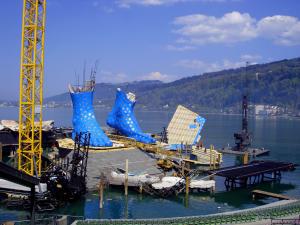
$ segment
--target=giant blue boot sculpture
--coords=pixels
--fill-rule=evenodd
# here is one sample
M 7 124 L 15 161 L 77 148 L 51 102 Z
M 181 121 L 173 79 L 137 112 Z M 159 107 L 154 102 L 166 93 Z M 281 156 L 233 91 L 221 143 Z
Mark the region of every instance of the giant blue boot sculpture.
M 94 91 L 93 89 L 82 91 L 74 91 L 74 88 L 70 86 L 70 93 L 73 105 L 73 132 L 72 137 L 75 138 L 75 133 L 86 132 L 90 132 L 90 146 L 97 147 L 108 147 L 113 145 L 113 144 L 103 131 L 97 122 L 95 116 L 93 106 L 93 95 Z
M 114 106 L 112 110 L 109 114 L 107 120 L 107 124 L 121 133 L 121 134 L 134 139 L 137 141 L 145 143 L 156 143 L 156 140 L 147 134 L 143 133 L 138 123 L 134 114 L 135 99 L 135 95 L 129 92 L 128 95 L 120 89 L 117 89 L 116 98 Z

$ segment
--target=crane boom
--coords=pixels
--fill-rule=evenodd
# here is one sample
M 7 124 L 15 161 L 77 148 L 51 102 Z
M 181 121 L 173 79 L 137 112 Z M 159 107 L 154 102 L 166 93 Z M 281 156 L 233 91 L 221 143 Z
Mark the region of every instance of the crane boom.
M 20 87 L 19 110 L 19 138 L 18 161 L 18 169 L 30 175 L 40 175 L 41 171 L 42 139 L 42 114 L 43 92 L 44 60 L 44 44 L 45 22 L 46 0 L 23 0 L 22 40 L 20 74 Z

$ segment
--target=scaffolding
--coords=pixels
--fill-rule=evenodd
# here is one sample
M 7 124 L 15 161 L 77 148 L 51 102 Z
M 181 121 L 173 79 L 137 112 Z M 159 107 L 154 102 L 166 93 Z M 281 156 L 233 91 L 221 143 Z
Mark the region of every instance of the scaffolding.
M 41 143 L 42 137 L 42 113 L 43 91 L 44 55 L 44 44 L 45 20 L 46 0 L 24 0 L 23 5 L 22 40 L 20 74 L 20 88 L 19 111 L 19 138 L 18 161 L 18 169 L 30 175 L 40 175 L 41 171 L 41 163 L 42 147 Z

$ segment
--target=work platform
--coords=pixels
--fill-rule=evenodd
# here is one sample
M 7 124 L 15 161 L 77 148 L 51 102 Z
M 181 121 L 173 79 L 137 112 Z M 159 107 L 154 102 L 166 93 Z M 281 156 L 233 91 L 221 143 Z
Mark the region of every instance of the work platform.
M 295 169 L 296 164 L 283 162 L 267 161 L 253 161 L 252 163 L 244 165 L 238 166 L 234 166 L 222 168 L 215 170 L 209 171 L 210 174 L 218 176 L 225 177 L 225 185 L 227 189 L 233 189 L 237 187 L 246 187 L 249 185 L 254 185 L 260 183 L 264 181 L 281 180 L 281 171 L 287 171 Z
M 225 148 L 218 150 L 218 151 L 224 154 L 230 154 L 239 155 L 243 155 L 248 152 L 249 156 L 256 157 L 264 155 L 268 155 L 270 151 L 270 150 L 262 148 L 247 148 L 247 150 L 243 151 L 232 150 L 232 148 Z

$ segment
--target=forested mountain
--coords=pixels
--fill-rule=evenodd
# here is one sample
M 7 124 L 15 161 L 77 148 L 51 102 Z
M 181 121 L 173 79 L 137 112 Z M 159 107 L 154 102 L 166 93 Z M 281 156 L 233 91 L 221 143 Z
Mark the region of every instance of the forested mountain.
M 170 83 L 163 83 L 159 81 L 142 81 L 129 83 L 115 84 L 111 84 L 101 83 L 96 85 L 95 98 L 95 103 L 100 103 L 107 106 L 111 106 L 114 100 L 116 87 L 120 87 L 124 90 L 136 93 L 138 102 L 137 107 L 147 109 L 160 109 L 164 107 L 174 108 L 178 103 L 197 110 L 224 110 L 231 108 L 235 111 L 239 109 L 242 93 L 247 91 L 250 95 L 250 103 L 275 105 L 299 111 L 300 109 L 300 58 L 294 58 L 296 59 L 284 60 L 270 63 L 253 65 L 236 69 L 231 69 L 184 78 Z M 53 101 L 63 103 L 71 100 L 67 92 L 66 93 L 46 99 L 46 102 Z

